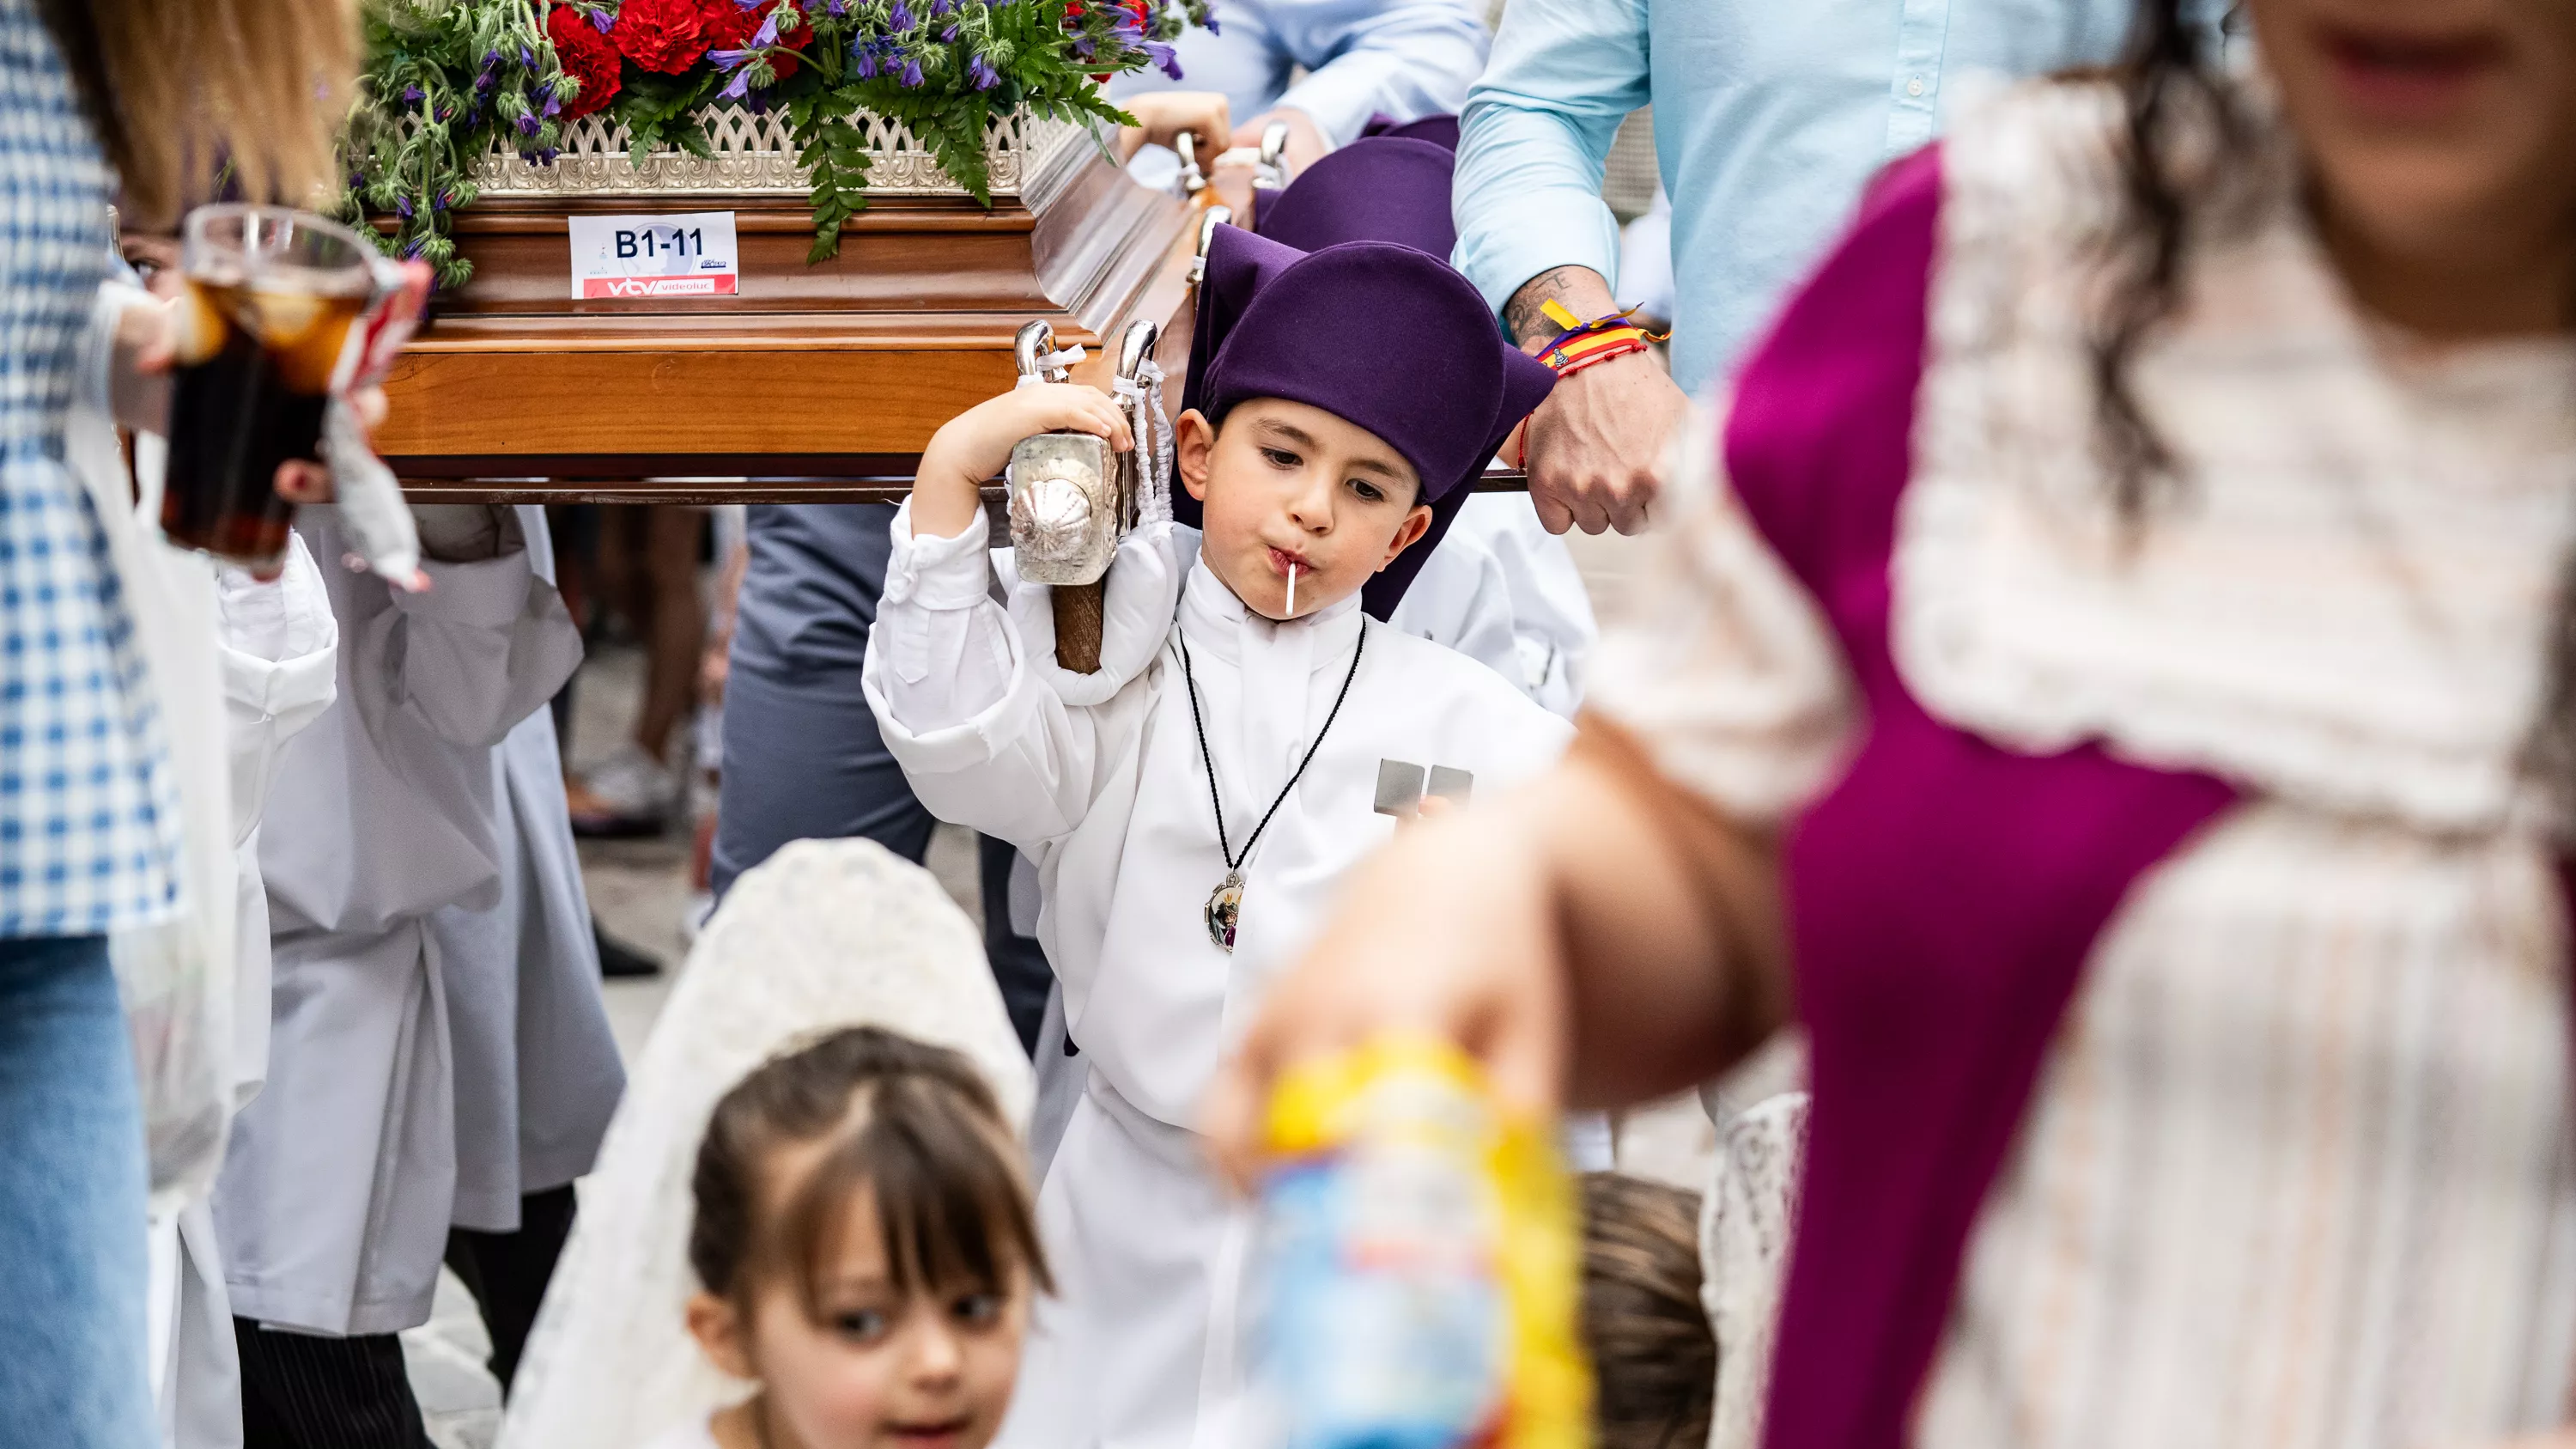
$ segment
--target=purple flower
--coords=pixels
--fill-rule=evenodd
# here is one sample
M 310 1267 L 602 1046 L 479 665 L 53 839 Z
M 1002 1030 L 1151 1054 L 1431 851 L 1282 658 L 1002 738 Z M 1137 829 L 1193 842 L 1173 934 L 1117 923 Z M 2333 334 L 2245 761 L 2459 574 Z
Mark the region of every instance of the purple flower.
M 753 37 L 752 44 L 757 47 L 764 48 L 776 45 L 778 40 L 778 10 L 774 7 L 767 15 Z
M 536 68 L 537 61 L 532 48 L 523 44 L 519 49 L 521 65 L 523 69 L 532 70 Z
M 894 0 L 888 22 L 891 29 L 899 32 L 912 30 L 917 22 L 904 0 Z
M 1087 61 L 1093 59 L 1096 48 L 1091 40 L 1084 36 L 1076 36 L 1072 48 L 1077 57 Z
M 719 92 L 726 98 L 740 100 L 747 97 L 751 72 L 748 66 L 735 70 L 731 80 Z
M 865 39 L 852 42 L 851 57 L 853 73 L 863 79 L 872 78 L 878 74 L 878 63 L 874 49 Z
M 751 49 L 714 49 L 707 52 L 706 59 L 720 68 L 730 70 L 744 67 L 758 52 Z
M 558 117 L 562 109 L 562 104 L 559 98 L 549 92 L 542 109 L 542 115 L 548 118 Z
M 908 88 L 916 88 L 922 85 L 924 79 L 921 66 L 917 57 L 907 57 L 900 79 L 902 85 Z
M 523 113 L 516 118 L 516 126 L 522 135 L 532 138 L 537 135 L 540 129 L 540 121 L 534 113 Z
M 826 7 L 826 13 L 834 17 L 845 17 L 847 13 L 846 0 L 827 0 Z
M 1177 81 L 1183 78 L 1183 71 L 1177 60 L 1175 49 L 1172 45 L 1156 41 L 1145 41 L 1143 44 L 1150 60 L 1170 78 Z
M 404 260 L 416 260 L 421 257 L 423 249 L 423 243 L 416 238 L 404 246 L 403 254 Z
M 402 196 L 397 198 L 395 209 L 398 216 L 406 220 L 411 219 L 415 213 L 414 203 L 409 196 Z
M 933 0 L 929 14 L 934 18 L 946 16 L 953 9 L 952 0 Z
M 588 18 L 596 30 L 604 34 L 612 28 L 615 18 L 605 9 L 594 9 L 589 12 Z
M 970 60 L 968 70 L 969 77 L 976 90 L 988 90 L 998 84 L 1000 77 L 983 56 L 977 55 Z
M 426 92 L 416 84 L 405 86 L 401 98 L 406 102 L 417 102 L 425 98 Z
M 942 30 L 940 38 L 943 43 L 955 43 L 959 33 L 958 25 L 951 24 Z
M 1212 36 L 1221 34 L 1219 22 L 1215 11 L 1211 8 L 1204 23 L 1205 30 Z

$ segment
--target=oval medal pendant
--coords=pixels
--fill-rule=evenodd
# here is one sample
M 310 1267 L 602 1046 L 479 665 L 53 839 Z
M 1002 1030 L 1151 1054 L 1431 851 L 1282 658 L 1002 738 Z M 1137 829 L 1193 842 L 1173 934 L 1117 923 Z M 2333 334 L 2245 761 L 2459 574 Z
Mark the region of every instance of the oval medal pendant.
M 1230 870 L 1221 884 L 1212 893 L 1204 906 L 1203 917 L 1210 938 L 1216 946 L 1229 953 L 1234 949 L 1240 910 L 1244 892 L 1244 878 L 1239 870 Z

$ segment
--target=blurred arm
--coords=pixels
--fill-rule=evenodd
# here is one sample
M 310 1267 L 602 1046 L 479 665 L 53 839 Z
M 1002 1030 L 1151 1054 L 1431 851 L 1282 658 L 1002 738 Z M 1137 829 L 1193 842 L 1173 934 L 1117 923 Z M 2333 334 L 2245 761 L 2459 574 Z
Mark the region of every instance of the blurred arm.
M 1619 229 L 1600 192 L 1607 157 L 1621 121 L 1649 100 L 1645 0 L 1514 0 L 1495 39 L 1490 66 L 1469 93 L 1461 118 L 1462 136 L 1454 195 L 1459 238 L 1454 260 L 1500 316 L 1524 283 L 1560 267 L 1585 268 L 1600 285 L 1604 302 L 1616 277 Z
M 1377 112 L 1401 121 L 1458 111 L 1486 62 L 1490 40 L 1477 9 L 1466 0 L 1341 0 L 1333 4 L 1278 7 L 1272 15 L 1282 43 L 1311 74 L 1281 95 L 1277 107 L 1303 111 L 1333 147 L 1349 143 Z

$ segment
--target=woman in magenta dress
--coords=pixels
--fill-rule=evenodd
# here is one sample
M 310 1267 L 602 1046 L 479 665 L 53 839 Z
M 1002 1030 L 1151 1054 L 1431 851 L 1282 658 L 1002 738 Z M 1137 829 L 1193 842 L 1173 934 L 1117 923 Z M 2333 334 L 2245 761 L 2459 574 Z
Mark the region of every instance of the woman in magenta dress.
M 1379 1031 L 1428 1029 L 1460 1039 L 1530 1106 L 1630 1102 L 1707 1078 L 1793 1019 L 1811 1040 L 1812 1121 L 1764 1437 L 1775 1448 L 2273 1449 L 2495 1444 L 2565 1431 L 2576 1389 L 2576 1170 L 2565 848 L 2576 779 L 2576 318 L 2576 5 L 2564 0 L 2247 0 L 2248 33 L 2222 68 L 2175 0 L 2154 0 L 2118 71 L 2015 88 L 1963 105 L 1943 145 L 1897 164 L 1683 452 L 1651 569 L 1606 647 L 1582 742 L 1549 780 L 1400 837 L 1256 1025 L 1209 1105 L 1210 1127 L 1243 1165 L 1260 1094 L 1281 1065 Z

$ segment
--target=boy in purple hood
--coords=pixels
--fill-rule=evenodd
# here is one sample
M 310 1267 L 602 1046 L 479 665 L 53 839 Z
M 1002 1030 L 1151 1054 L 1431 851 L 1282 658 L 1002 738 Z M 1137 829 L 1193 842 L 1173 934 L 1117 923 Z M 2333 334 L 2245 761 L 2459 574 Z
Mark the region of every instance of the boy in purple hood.
M 1024 435 L 1071 429 L 1131 444 L 1115 406 L 1095 389 L 1031 385 L 963 413 L 935 437 L 901 514 L 865 682 L 888 745 L 933 813 L 1011 841 L 1037 863 L 1043 896 L 1037 931 L 1061 979 L 1067 1044 L 1050 1069 L 1079 1073 L 1079 1099 L 1040 1186 L 1040 1225 L 1061 1291 L 1040 1307 L 1004 1449 L 1181 1449 L 1234 1392 L 1232 1308 L 1244 1229 L 1187 1126 L 1225 1045 L 1356 865 L 1414 811 L 1427 785 L 1457 796 L 1526 778 L 1557 757 L 1570 730 L 1482 664 L 1379 623 L 1361 601 L 1398 595 L 1506 434 L 1545 394 L 1553 375 L 1502 343 L 1473 288 L 1440 260 L 1405 246 L 1363 241 L 1306 253 L 1227 228 L 1211 248 L 1186 407 L 1176 423 L 1175 469 L 1204 529 L 1148 521 L 1123 539 L 1108 579 L 1099 671 L 1077 675 L 1056 665 L 1048 595 L 1001 564 L 1005 603 L 996 602 L 978 491 Z

